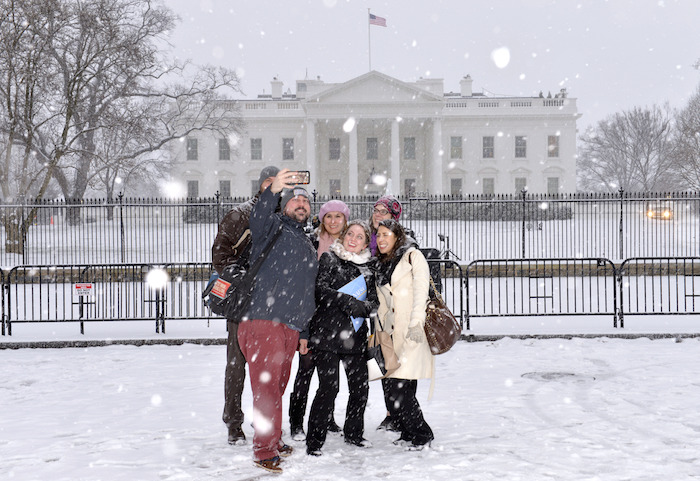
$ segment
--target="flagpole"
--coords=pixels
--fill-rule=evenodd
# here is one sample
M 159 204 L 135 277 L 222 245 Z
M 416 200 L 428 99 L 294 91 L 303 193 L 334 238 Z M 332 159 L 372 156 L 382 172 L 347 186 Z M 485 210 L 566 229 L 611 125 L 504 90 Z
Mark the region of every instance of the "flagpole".
M 369 71 L 371 71 L 372 70 L 371 65 L 371 40 L 370 35 L 371 29 L 371 25 L 369 21 L 370 17 L 370 8 L 368 8 L 367 22 L 368 28 L 368 51 Z

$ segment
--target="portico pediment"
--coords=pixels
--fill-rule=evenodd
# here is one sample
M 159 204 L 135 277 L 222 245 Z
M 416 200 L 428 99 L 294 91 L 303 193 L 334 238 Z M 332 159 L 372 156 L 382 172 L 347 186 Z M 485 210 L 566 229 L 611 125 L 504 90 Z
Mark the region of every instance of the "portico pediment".
M 433 103 L 442 102 L 442 98 L 425 90 L 398 80 L 376 71 L 372 71 L 306 99 L 306 104 L 387 104 L 425 102 Z

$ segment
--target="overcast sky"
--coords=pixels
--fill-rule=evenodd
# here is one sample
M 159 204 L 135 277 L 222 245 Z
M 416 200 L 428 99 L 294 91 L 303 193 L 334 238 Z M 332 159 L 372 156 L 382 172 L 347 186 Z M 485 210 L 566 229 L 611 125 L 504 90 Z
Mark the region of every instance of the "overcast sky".
M 578 101 L 580 130 L 618 111 L 668 102 L 674 108 L 683 108 L 700 83 L 700 71 L 692 67 L 700 57 L 700 0 L 557 0 L 503 0 L 481 1 L 449 0 L 306 0 L 164 0 L 183 20 L 171 37 L 179 57 L 235 68 L 242 79 L 243 99 L 270 92 L 270 80 L 277 75 L 293 93 L 296 79 L 321 77 L 326 82 L 344 82 L 369 71 L 368 40 L 368 7 L 373 14 L 386 18 L 387 27 L 371 26 L 371 68 L 403 81 L 414 81 L 420 78 L 443 78 L 445 90 L 459 92 L 459 80 L 467 74 L 472 75 L 474 91 L 488 94 L 537 96 L 539 92 L 556 94 L 563 87 Z

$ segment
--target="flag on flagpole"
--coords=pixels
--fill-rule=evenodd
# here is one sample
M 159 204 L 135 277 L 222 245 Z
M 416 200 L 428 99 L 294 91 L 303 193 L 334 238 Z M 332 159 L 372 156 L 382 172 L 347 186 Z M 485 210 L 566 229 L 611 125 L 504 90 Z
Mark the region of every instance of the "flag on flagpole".
M 375 25 L 385 27 L 387 27 L 386 20 L 385 18 L 381 17 L 375 15 L 370 13 L 369 16 L 369 24 L 371 25 Z

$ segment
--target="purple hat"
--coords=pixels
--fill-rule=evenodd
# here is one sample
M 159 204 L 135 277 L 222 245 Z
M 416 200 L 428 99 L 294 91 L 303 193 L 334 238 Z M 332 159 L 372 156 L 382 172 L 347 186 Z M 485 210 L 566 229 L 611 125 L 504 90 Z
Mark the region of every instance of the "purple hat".
M 327 213 L 332 212 L 341 212 L 345 217 L 346 223 L 349 219 L 350 214 L 348 206 L 343 202 L 339 200 L 331 200 L 323 204 L 319 212 L 319 219 L 323 223 L 323 219 Z
M 380 205 L 385 207 L 389 212 L 394 220 L 398 221 L 401 215 L 402 211 L 402 207 L 399 201 L 394 197 L 390 195 L 385 195 L 377 200 L 373 207 Z

